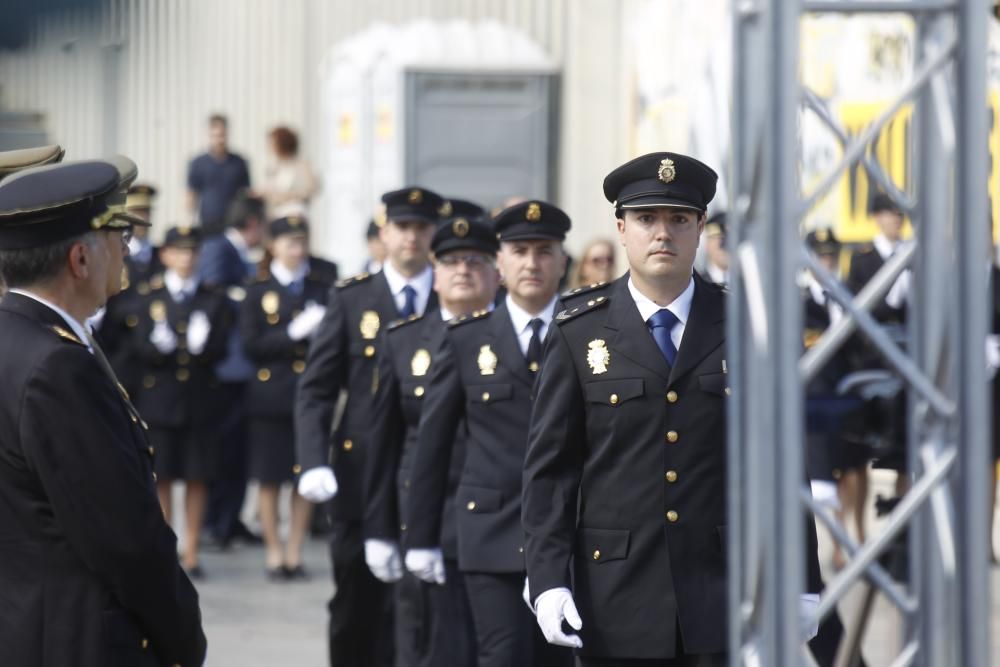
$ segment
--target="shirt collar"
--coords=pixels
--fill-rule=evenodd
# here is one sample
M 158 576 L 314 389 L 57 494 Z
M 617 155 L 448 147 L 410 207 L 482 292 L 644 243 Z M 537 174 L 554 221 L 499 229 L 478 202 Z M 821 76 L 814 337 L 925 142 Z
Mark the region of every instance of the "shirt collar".
M 686 288 L 673 302 L 666 306 L 677 318 L 681 326 L 685 326 L 689 317 L 695 288 L 695 282 L 692 276 Z M 640 292 L 630 276 L 628 283 L 628 289 L 639 311 L 641 318 L 645 323 L 654 314 L 663 308 Z
M 302 280 L 309 272 L 309 266 L 306 261 L 295 270 L 290 270 L 274 259 L 269 266 L 270 273 L 282 286 L 286 287 L 291 284 Z
M 90 336 L 84 325 L 79 322 L 67 312 L 55 304 L 33 293 L 23 289 L 13 288 L 8 292 L 18 294 L 36 301 L 56 312 L 66 323 L 81 342 L 82 342 L 92 351 L 89 340 Z
M 164 283 L 172 297 L 176 297 L 181 293 L 188 295 L 193 295 L 197 288 L 197 279 L 193 276 L 187 280 L 183 279 L 172 270 L 167 270 L 164 274 Z
M 385 262 L 382 269 L 388 283 L 392 295 L 395 296 L 401 292 L 406 285 L 409 285 L 415 289 L 419 295 L 429 294 L 433 284 L 433 270 L 429 264 L 425 268 L 422 272 L 408 279 L 404 276 L 392 266 L 391 262 Z
M 509 292 L 505 298 L 505 302 L 510 315 L 512 324 L 516 333 L 519 335 L 528 329 L 531 320 L 537 318 L 542 320 L 543 326 L 547 328 L 553 318 L 558 295 L 553 296 L 552 300 L 544 307 L 540 313 L 534 314 L 529 313 L 517 305 L 513 300 Z
M 224 230 L 224 236 L 236 249 L 243 260 L 247 261 L 249 254 L 249 247 L 239 230 L 234 227 L 229 227 Z
M 873 240 L 873 244 L 876 250 L 883 260 L 887 260 L 899 246 L 899 243 L 893 243 L 881 233 L 875 236 Z
M 709 261 L 706 265 L 706 271 L 713 282 L 720 284 L 724 284 L 728 282 L 728 271 L 721 268 Z

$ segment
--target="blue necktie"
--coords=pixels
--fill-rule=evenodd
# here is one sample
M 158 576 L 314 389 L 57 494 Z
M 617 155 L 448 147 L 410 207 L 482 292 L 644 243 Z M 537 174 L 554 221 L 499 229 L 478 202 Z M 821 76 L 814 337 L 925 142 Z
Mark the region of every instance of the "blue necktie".
M 287 290 L 294 296 L 298 296 L 302 294 L 304 286 L 304 281 L 301 279 L 295 280 L 288 284 Z
M 527 349 L 526 358 L 530 372 L 535 372 L 539 369 L 542 353 L 542 345 L 540 332 L 545 323 L 540 318 L 535 318 L 529 321 L 532 332 Z
M 400 317 L 407 318 L 415 314 L 416 314 L 416 305 L 415 301 L 416 297 L 416 291 L 411 285 L 405 285 L 402 290 L 404 297 L 404 305 L 400 312 Z
M 661 309 L 653 315 L 647 320 L 647 324 L 652 334 L 657 345 L 661 351 L 668 364 L 673 367 L 676 358 L 677 352 L 671 337 L 671 332 L 675 325 L 680 322 L 674 313 L 667 309 Z

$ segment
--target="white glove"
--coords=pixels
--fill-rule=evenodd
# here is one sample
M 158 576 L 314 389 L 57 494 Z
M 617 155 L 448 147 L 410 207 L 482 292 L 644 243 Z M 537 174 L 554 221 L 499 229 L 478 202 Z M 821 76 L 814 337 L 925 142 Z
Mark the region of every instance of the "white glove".
M 1000 367 L 1000 335 L 994 334 L 989 334 L 986 338 L 985 350 L 987 375 L 987 379 L 992 379 Z
M 366 564 L 373 575 L 382 582 L 391 583 L 401 580 L 403 574 L 403 567 L 398 546 L 395 542 L 379 539 L 366 539 L 364 544 Z
M 906 303 L 911 281 L 911 271 L 908 268 L 899 275 L 891 288 L 885 297 L 886 304 L 893 308 L 899 309 L 903 307 Z
M 566 635 L 561 628 L 564 619 L 572 629 L 579 631 L 582 627 L 582 622 L 569 589 L 565 588 L 554 588 L 542 593 L 536 600 L 535 609 L 538 624 L 545 638 L 550 644 L 574 648 L 583 648 L 582 640 L 577 634 Z
M 177 337 L 166 321 L 162 320 L 157 322 L 154 326 L 149 339 L 161 354 L 170 354 L 176 350 L 177 346 Z
M 211 330 L 211 324 L 206 314 L 202 311 L 195 311 L 190 314 L 187 332 L 187 346 L 192 355 L 198 355 L 203 352 Z
M 804 594 L 800 596 L 799 611 L 799 617 L 800 635 L 803 641 L 806 642 L 817 636 L 819 629 L 819 620 L 816 614 L 819 604 L 820 599 L 818 594 Z
M 332 468 L 328 466 L 321 466 L 307 470 L 301 475 L 298 484 L 298 494 L 313 503 L 322 503 L 334 497 L 338 491 L 338 484 Z
M 405 561 L 406 568 L 415 576 L 423 581 L 441 585 L 445 583 L 445 569 L 442 551 L 439 547 L 430 549 L 411 549 L 406 552 Z
M 326 309 L 324 306 L 310 302 L 301 313 L 297 316 L 289 323 L 287 331 L 289 336 L 292 340 L 298 341 L 313 335 L 325 315 Z

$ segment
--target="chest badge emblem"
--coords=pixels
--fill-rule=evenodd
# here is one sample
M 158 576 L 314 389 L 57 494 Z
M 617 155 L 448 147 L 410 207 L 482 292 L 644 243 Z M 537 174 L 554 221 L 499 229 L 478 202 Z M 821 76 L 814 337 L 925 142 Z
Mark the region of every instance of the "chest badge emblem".
M 279 294 L 275 291 L 268 291 L 261 297 L 261 307 L 265 314 L 269 315 L 273 315 L 278 313 L 280 305 L 280 299 Z
M 481 375 L 486 376 L 493 375 L 495 371 L 498 361 L 496 354 L 492 351 L 489 345 L 482 345 L 477 360 Z
M 421 348 L 415 352 L 411 360 L 411 372 L 414 377 L 420 377 L 425 376 L 431 364 L 431 357 L 429 353 L 426 349 Z
M 588 344 L 587 361 L 594 375 L 602 374 L 607 372 L 610 361 L 610 353 L 603 339 L 594 339 Z
M 368 340 L 375 340 L 380 327 L 380 320 L 378 314 L 374 311 L 369 310 L 363 312 L 361 318 L 359 327 L 363 339 Z
M 150 317 L 155 322 L 161 322 L 166 320 L 166 307 L 163 301 L 155 300 L 150 305 Z

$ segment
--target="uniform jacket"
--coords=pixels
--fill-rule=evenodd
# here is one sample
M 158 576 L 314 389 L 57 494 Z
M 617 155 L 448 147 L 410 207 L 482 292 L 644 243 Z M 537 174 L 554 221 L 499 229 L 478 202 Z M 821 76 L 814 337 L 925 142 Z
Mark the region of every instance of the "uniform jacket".
M 726 651 L 727 585 L 726 412 L 729 393 L 725 361 L 725 299 L 723 289 L 695 276 L 695 294 L 675 366 L 669 367 L 638 311 L 627 287 L 628 275 L 614 282 L 611 291 L 561 315 L 549 336 L 537 390 L 524 473 L 523 523 L 526 534 L 527 566 L 532 596 L 557 587 L 571 588 L 583 621 L 581 655 L 626 658 L 673 658 L 678 623 L 689 654 Z M 812 585 L 818 590 L 818 563 Z
M 5 667 L 202 665 L 206 648 L 196 592 L 178 563 L 176 537 L 164 520 L 154 488 L 151 452 L 140 420 L 86 346 L 76 338 L 56 311 L 22 295 L 8 294 L 0 304 L 0 408 L 0 643 Z
M 255 376 L 250 382 L 244 400 L 247 416 L 254 417 L 292 419 L 294 411 L 294 401 L 297 383 L 306 366 L 305 361 L 309 343 L 307 339 L 296 341 L 290 338 L 287 331 L 290 323 L 310 303 L 325 304 L 328 286 L 312 278 L 311 274 L 304 279 L 301 293 L 295 294 L 272 277 L 257 282 L 248 288 L 246 297 L 242 304 L 240 320 L 240 329 L 246 353 L 255 365 Z
M 364 274 L 340 282 L 328 293 L 326 313 L 309 346 L 306 368 L 299 381 L 295 410 L 296 450 L 302 471 L 332 463 L 340 489 L 333 501 L 332 516 L 342 520 L 360 520 L 362 516 L 362 487 L 363 461 L 372 431 L 372 399 L 379 383 L 377 356 L 384 337 L 384 327 L 400 316 L 385 277 L 382 273 L 372 275 Z M 342 390 L 347 392 L 347 401 L 341 422 L 333 428 L 334 409 Z M 436 295 L 432 292 L 426 310 L 436 308 Z
M 194 427 L 208 428 L 218 417 L 217 388 L 219 384 L 212 367 L 225 355 L 227 341 L 232 325 L 232 312 L 224 293 L 200 284 L 194 295 L 183 304 L 174 301 L 161 279 L 152 281 L 149 294 L 137 298 L 137 311 L 129 322 L 130 330 L 128 344 L 141 369 L 141 384 L 136 397 L 136 405 L 150 426 L 160 428 Z M 195 355 L 187 349 L 186 339 L 188 319 L 196 311 L 204 312 L 211 323 L 210 335 L 202 352 Z M 177 349 L 169 354 L 162 354 L 150 340 L 156 317 L 165 316 L 166 321 L 177 337 Z

